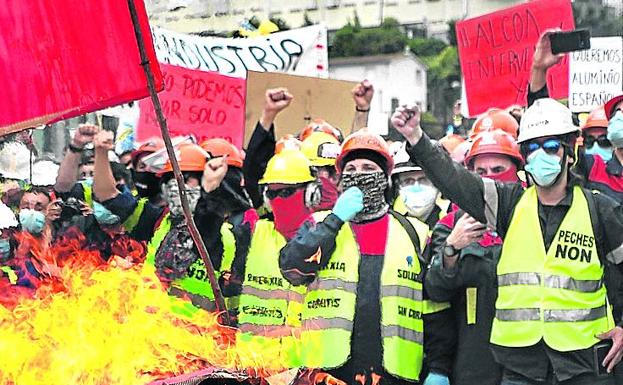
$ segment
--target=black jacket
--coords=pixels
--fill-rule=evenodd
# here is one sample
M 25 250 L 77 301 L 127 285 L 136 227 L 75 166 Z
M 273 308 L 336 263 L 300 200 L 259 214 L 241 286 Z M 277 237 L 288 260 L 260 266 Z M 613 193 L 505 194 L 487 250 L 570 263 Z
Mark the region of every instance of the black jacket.
M 501 378 L 501 368 L 495 361 L 489 347 L 490 332 L 495 310 L 495 301 L 497 297 L 496 266 L 501 250 L 501 241 L 489 235 L 481 244 L 473 243 L 461 250 L 455 267 L 451 269 L 443 266 L 443 247 L 455 224 L 464 213 L 461 209 L 450 214 L 437 223 L 433 231 L 431 242 L 432 260 L 425 278 L 425 288 L 431 299 L 441 302 L 451 301 L 451 321 L 457 335 L 457 345 L 456 356 L 452 369 L 451 383 L 457 385 L 498 385 Z
M 521 184 L 506 184 L 484 179 L 456 164 L 442 151 L 434 147 L 425 134 L 415 146 L 408 146 L 407 150 L 413 160 L 417 159 L 417 163 L 423 168 L 429 178 L 447 198 L 454 202 L 477 220 L 488 225 L 504 238 L 509 227 L 515 207 L 524 192 Z M 513 371 L 532 379 L 544 379 L 551 364 L 559 381 L 563 381 L 584 373 L 593 373 L 592 349 L 569 352 L 558 352 L 549 348 L 542 342 L 531 347 L 523 348 L 507 348 L 495 346 L 494 354 L 498 362 Z M 599 258 L 604 266 L 608 261 L 620 268 L 623 261 L 623 207 L 610 198 L 600 194 L 593 195 L 589 190 L 583 190 L 584 194 L 595 203 L 592 218 Z M 546 249 L 550 245 L 563 219 L 571 204 L 572 194 L 568 194 L 557 206 L 545 206 L 539 203 L 539 216 Z

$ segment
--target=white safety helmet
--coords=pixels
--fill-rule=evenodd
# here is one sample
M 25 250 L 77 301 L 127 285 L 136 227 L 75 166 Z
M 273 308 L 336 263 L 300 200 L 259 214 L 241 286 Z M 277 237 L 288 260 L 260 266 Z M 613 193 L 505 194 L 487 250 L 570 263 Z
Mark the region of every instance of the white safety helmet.
M 31 155 L 30 151 L 26 145 L 20 142 L 5 142 L 0 149 L 0 175 L 5 178 L 19 180 L 28 180 L 30 176 L 30 159 Z
M 60 166 L 52 161 L 46 160 L 39 160 L 34 163 L 32 169 L 32 177 L 31 184 L 34 186 L 51 186 L 55 184 L 58 173 Z
M 423 169 L 410 161 L 410 157 L 406 150 L 406 142 L 393 142 L 390 146 L 390 153 L 392 156 L 395 165 L 392 171 L 391 175 L 394 175 L 406 172 L 416 171 L 420 171 Z
M 9 228 L 18 226 L 18 222 L 12 210 L 8 206 L 1 202 L 0 203 L 0 230 L 8 229 Z
M 572 113 L 567 107 L 553 99 L 549 98 L 543 98 L 535 101 L 533 105 L 526 110 L 523 115 L 521 121 L 518 139 L 518 143 L 525 142 L 539 137 L 556 136 L 578 132 L 578 128 L 573 124 Z

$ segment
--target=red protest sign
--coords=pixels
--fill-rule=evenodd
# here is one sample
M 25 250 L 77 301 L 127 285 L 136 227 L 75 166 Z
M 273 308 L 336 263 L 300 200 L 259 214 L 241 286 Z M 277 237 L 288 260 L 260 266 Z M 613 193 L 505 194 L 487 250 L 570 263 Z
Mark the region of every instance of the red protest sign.
M 0 100 L 0 135 L 82 114 L 148 96 L 146 77 L 143 71 L 129 8 L 127 1 L 75 0 L 52 1 L 46 0 L 33 0 L 25 1 L 9 0 L 0 7 L 0 24 L 5 32 L 0 35 L 0 73 L 4 79 Z M 162 79 L 157 63 L 143 0 L 134 0 L 156 83 L 160 88 Z
M 172 136 L 193 134 L 199 141 L 206 139 L 217 137 L 226 139 L 238 147 L 242 146 L 244 130 L 246 84 L 245 79 L 229 77 L 215 72 L 208 72 L 188 69 L 174 65 L 161 64 L 164 76 L 165 90 L 159 94 L 164 113 Z M 144 141 L 154 136 L 160 136 L 160 130 L 156 118 L 153 105 L 150 99 L 144 99 L 139 102 L 140 116 L 135 138 L 139 142 Z
M 548 28 L 560 28 L 564 30 L 574 30 L 574 22 L 570 0 L 536 0 L 496 12 L 456 23 L 457 42 L 463 79 L 465 84 L 470 117 L 479 114 L 492 107 L 505 108 L 513 104 L 526 105 L 531 63 L 535 45 L 542 33 Z M 548 71 L 548 85 L 551 98 L 566 98 L 568 94 L 568 59 L 566 58 L 559 64 Z

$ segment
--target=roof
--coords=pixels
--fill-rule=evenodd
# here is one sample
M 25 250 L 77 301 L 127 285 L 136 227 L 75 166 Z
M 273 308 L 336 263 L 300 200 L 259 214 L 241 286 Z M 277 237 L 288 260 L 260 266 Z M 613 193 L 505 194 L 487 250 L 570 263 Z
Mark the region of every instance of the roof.
M 412 59 L 418 63 L 425 68 L 428 69 L 425 63 L 415 55 L 411 53 L 406 53 L 401 52 L 399 53 L 378 55 L 332 58 L 329 59 L 329 66 L 352 65 L 358 65 L 365 64 L 378 63 L 383 64 L 388 63 L 393 60 L 404 59 Z

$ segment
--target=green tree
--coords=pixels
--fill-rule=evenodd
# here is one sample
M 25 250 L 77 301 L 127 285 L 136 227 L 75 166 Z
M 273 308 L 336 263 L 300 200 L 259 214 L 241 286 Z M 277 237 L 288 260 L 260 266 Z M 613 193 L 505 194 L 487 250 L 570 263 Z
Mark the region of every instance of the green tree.
M 386 18 L 380 27 L 372 28 L 361 28 L 358 24 L 358 20 L 356 17 L 354 25 L 350 22 L 336 32 L 330 52 L 330 57 L 345 57 L 387 54 L 401 52 L 408 43 L 408 39 L 400 29 L 398 21 L 391 18 Z
M 572 4 L 576 28 L 587 28 L 591 31 L 591 35 L 596 37 L 605 36 L 623 35 L 623 15 L 618 15 L 615 9 L 607 4 L 602 0 L 575 0 Z
M 416 56 L 421 57 L 428 57 L 436 55 L 440 53 L 447 45 L 444 41 L 438 39 L 432 38 L 414 38 L 409 41 L 408 45 L 410 49 Z

